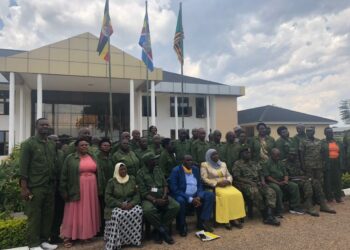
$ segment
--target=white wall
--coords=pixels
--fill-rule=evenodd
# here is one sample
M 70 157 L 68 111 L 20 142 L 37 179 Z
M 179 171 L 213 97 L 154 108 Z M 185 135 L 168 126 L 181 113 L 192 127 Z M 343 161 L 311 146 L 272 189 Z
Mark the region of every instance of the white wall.
M 170 97 L 175 95 L 173 95 L 160 93 L 156 93 L 157 104 L 157 108 L 156 125 L 158 129 L 158 133 L 163 136 L 170 137 L 170 130 L 175 128 L 175 117 L 170 117 Z M 199 128 L 201 127 L 205 128 L 206 124 L 206 118 L 196 118 L 196 107 L 195 100 L 196 96 L 189 96 L 189 103 L 192 108 L 192 117 L 185 117 L 184 121 L 185 125 L 185 129 Z M 147 117 L 143 117 L 142 120 L 143 130 L 147 130 Z M 180 129 L 182 126 L 182 119 L 180 116 L 178 119 L 178 128 Z M 138 127 L 138 117 L 135 118 L 136 127 Z M 151 126 L 151 117 L 150 120 L 149 118 Z

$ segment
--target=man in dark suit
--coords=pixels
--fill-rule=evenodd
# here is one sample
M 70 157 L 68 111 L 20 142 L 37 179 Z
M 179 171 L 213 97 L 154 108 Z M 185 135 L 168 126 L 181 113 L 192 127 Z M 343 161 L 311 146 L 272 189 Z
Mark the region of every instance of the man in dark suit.
M 206 231 L 212 232 L 213 230 L 209 223 L 210 217 L 211 217 L 214 203 L 214 192 L 204 191 L 201 181 L 199 169 L 195 166 L 193 164 L 192 156 L 186 154 L 183 158 L 183 163 L 172 170 L 170 177 L 170 187 L 171 195 L 180 205 L 180 210 L 177 217 L 177 228 L 179 231 L 181 236 L 184 237 L 187 235 L 186 212 L 187 209 L 192 206 L 197 210 L 197 219 L 198 217 L 197 226 Z

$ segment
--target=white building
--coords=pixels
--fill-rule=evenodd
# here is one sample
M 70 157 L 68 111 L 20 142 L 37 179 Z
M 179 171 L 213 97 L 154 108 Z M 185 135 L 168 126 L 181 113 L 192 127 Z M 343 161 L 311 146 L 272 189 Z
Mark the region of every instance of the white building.
M 7 148 L 11 150 L 13 146 L 34 134 L 34 125 L 37 118 L 44 117 L 48 118 L 53 127 L 54 133 L 59 135 L 67 134 L 75 136 L 80 127 L 86 126 L 90 127 L 96 136 L 104 136 L 108 129 L 109 113 L 108 92 L 109 88 L 108 75 L 108 68 L 104 60 L 99 57 L 96 51 L 98 38 L 90 33 L 86 33 L 36 49 L 29 51 L 24 51 L 0 49 L 0 154 L 7 154 Z M 182 127 L 181 113 L 183 107 L 185 128 L 189 129 L 202 127 L 206 128 L 208 132 L 213 129 L 218 129 L 225 133 L 237 125 L 237 97 L 244 95 L 244 87 L 226 85 L 191 77 L 184 76 L 184 103 L 181 102 L 181 75 L 165 71 L 159 68 L 149 73 L 149 119 L 147 119 L 147 101 L 146 68 L 143 62 L 111 45 L 111 64 L 113 103 L 113 123 L 114 133 L 113 138 L 117 139 L 121 131 L 130 131 L 134 129 L 147 130 L 147 125 L 156 125 L 160 134 L 164 136 L 175 137 L 175 131 Z

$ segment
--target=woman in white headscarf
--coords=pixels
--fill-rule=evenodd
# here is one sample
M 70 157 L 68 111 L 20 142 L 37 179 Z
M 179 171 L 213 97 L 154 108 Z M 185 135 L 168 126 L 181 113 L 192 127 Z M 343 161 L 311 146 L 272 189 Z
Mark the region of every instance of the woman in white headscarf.
M 140 205 L 140 196 L 137 187 L 136 181 L 134 176 L 129 176 L 127 173 L 127 166 L 123 163 L 116 163 L 113 178 L 108 181 L 105 193 L 105 203 L 106 201 L 105 214 L 106 225 L 105 232 L 105 238 L 106 242 L 105 247 L 106 250 L 115 249 L 119 249 L 124 245 L 130 245 L 141 246 L 142 229 L 142 209 Z
M 245 217 L 245 209 L 244 200 L 241 192 L 237 189 L 232 186 L 232 177 L 227 168 L 226 163 L 219 160 L 219 155 L 215 149 L 209 149 L 206 153 L 206 162 L 201 163 L 201 177 L 205 185 L 215 190 L 216 200 L 216 208 L 215 212 L 216 222 L 219 223 L 225 224 L 225 226 L 229 231 L 232 228 L 231 223 L 238 228 L 242 228 L 242 224 L 239 223 L 238 219 Z

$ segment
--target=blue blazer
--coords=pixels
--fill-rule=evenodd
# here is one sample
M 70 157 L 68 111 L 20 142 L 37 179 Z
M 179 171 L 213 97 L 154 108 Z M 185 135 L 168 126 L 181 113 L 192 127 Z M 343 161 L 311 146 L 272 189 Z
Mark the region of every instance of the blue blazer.
M 185 194 L 186 190 L 186 180 L 185 173 L 183 169 L 182 165 L 181 165 L 174 167 L 171 173 L 169 183 L 170 181 L 170 187 L 171 195 L 174 197 L 180 196 L 187 200 L 189 199 L 189 196 Z M 197 180 L 197 193 L 193 196 L 200 196 L 200 195 L 203 191 L 203 187 L 201 182 L 200 173 L 199 169 L 195 166 L 192 166 L 192 172 L 194 176 Z

